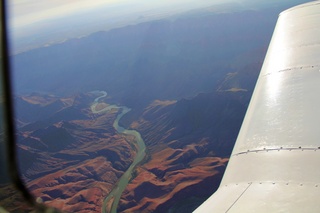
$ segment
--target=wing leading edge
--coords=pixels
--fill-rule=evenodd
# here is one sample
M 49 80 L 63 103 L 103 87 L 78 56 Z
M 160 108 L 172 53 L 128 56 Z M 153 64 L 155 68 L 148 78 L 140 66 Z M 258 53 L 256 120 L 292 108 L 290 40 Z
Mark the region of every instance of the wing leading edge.
M 315 1 L 288 9 L 280 14 L 266 57 L 248 109 L 228 165 L 219 189 L 199 207 L 195 211 L 196 213 L 205 212 L 318 212 L 320 208 L 319 198 L 320 194 L 320 131 L 319 127 L 320 117 L 320 1 Z

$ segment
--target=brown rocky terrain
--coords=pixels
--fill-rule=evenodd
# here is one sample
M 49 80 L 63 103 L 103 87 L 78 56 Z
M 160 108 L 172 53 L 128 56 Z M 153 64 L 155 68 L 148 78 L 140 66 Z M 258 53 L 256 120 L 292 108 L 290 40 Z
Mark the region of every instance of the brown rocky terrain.
M 259 68 L 260 63 L 253 63 L 236 72 L 230 73 L 220 82 L 216 92 L 208 93 L 201 93 L 190 99 L 173 100 L 167 101 L 155 100 L 142 110 L 133 110 L 133 114 L 123 119 L 123 124 L 139 131 L 144 139 L 148 150 L 146 160 L 136 169 L 131 181 L 122 195 L 118 208 L 118 212 L 189 212 L 196 207 L 215 191 L 218 187 L 242 122 Z M 19 141 L 18 149 L 20 166 L 20 170 L 29 189 L 35 197 L 39 198 L 46 204 L 70 212 L 100 212 L 103 200 L 108 194 L 126 169 L 130 166 L 136 150 L 132 143 L 134 137 L 126 135 L 118 134 L 112 125 L 118 112 L 116 109 L 104 114 L 91 114 L 90 106 L 95 96 L 89 93 L 63 98 L 35 94 L 28 96 L 22 96 L 17 99 L 24 109 L 17 117 L 22 123 L 17 134 Z M 25 114 L 36 114 L 37 111 L 42 113 L 42 119 L 35 120 Z M 19 204 L 19 200 L 16 195 L 9 193 L 11 198 L 2 198 L 6 203 L 10 199 Z M 101 102 L 96 109 L 101 109 L 109 105 Z M 7 192 L 14 191 L 8 186 L 0 189 Z M 17 206 L 8 205 L 9 210 L 16 210 Z M 247 82 L 243 79 L 253 79 Z
M 185 211 L 190 212 L 216 190 L 220 182 L 242 122 L 254 83 L 243 84 L 243 78 L 254 77 L 259 73 L 253 71 L 259 69 L 259 63 L 236 73 L 229 73 L 216 92 L 198 95 L 191 99 L 183 99 L 179 101 L 161 101 L 157 100 L 150 104 L 140 115 L 139 119 L 131 123 L 130 127 L 140 131 L 147 145 L 149 156 L 145 163 L 138 168 L 135 176 L 124 192 L 118 208 L 119 212 L 166 212 L 170 210 L 178 212 Z M 239 88 L 233 91 L 232 88 Z
M 89 107 L 95 97 L 89 93 L 87 94 L 80 94 L 74 97 L 62 99 L 37 95 L 20 97 L 18 105 L 24 109 L 18 116 L 18 120 L 23 120 L 24 125 L 18 129 L 18 155 L 21 173 L 29 190 L 35 197 L 39 198 L 47 205 L 71 212 L 100 212 L 103 200 L 122 174 L 130 165 L 135 154 L 135 148 L 132 144 L 134 137 L 118 134 L 112 126 L 117 114 L 117 109 L 105 114 L 92 114 Z M 7 207 L 9 211 L 16 209 L 23 204 L 13 206 L 8 202 L 20 203 L 14 197 L 19 196 L 6 192 L 7 196 L 3 198 L 4 204 L 0 205 Z M 44 112 L 48 115 L 41 120 L 32 121 L 24 114 L 33 114 L 37 111 Z M 8 186 L 2 186 L 1 190 L 15 192 Z

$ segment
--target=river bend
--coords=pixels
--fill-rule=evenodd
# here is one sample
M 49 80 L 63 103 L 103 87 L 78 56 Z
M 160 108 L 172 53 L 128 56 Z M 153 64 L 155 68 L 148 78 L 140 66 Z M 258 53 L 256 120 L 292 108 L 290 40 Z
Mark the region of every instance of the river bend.
M 90 93 L 97 94 L 97 95 L 102 94 L 96 98 L 91 106 L 91 111 L 96 114 L 99 113 L 106 113 L 113 109 L 120 109 L 121 113 L 117 116 L 112 126 L 116 129 L 116 131 L 122 134 L 126 134 L 133 135 L 137 144 L 138 150 L 133 162 L 120 178 L 108 196 L 104 199 L 102 207 L 102 213 L 106 213 L 108 212 L 112 213 L 116 213 L 117 208 L 120 198 L 122 194 L 129 182 L 132 176 L 132 173 L 137 165 L 143 160 L 146 154 L 145 150 L 146 146 L 144 141 L 141 136 L 140 132 L 133 130 L 129 130 L 119 126 L 119 122 L 122 117 L 132 109 L 124 106 L 110 105 L 100 110 L 96 110 L 97 105 L 99 104 L 99 100 L 107 96 L 107 92 L 103 91 L 94 91 Z M 111 208 L 110 210 L 106 209 L 109 201 L 112 202 Z

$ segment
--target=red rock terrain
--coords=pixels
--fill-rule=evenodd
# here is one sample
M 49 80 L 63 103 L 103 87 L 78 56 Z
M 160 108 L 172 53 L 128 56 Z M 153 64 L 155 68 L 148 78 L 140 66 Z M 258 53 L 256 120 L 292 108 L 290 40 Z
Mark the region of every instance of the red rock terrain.
M 29 96 L 18 98 L 24 109 L 18 116 L 18 120 L 23 120 L 24 125 L 18 129 L 18 155 L 21 173 L 29 190 L 35 197 L 40 198 L 47 205 L 69 212 L 101 212 L 101 206 L 104 199 L 124 172 L 131 164 L 135 154 L 135 149 L 132 143 L 135 138 L 128 136 L 117 133 L 112 126 L 117 114 L 117 110 L 113 110 L 106 114 L 91 114 L 90 105 L 95 97 L 91 94 L 81 94 L 74 97 L 61 99 L 54 97 Z M 4 202 L 0 205 L 7 207 L 9 211 L 25 208 L 10 186 L 4 186 L 0 188 L 6 192 L 0 200 Z M 35 113 L 40 110 L 47 112 L 42 120 L 33 121 L 25 115 Z M 55 103 L 63 103 L 56 107 L 48 107 Z M 12 202 L 20 205 L 11 205 Z
M 125 190 L 118 208 L 119 212 L 154 212 L 183 211 L 190 212 L 216 190 L 220 182 L 226 165 L 245 113 L 249 92 L 225 92 L 220 91 L 209 94 L 201 94 L 190 100 L 183 99 L 179 101 L 154 101 L 142 112 L 138 120 L 131 123 L 131 127 L 140 131 L 145 140 L 149 152 L 148 159 L 136 170 L 136 175 Z M 196 198 L 194 203 L 191 198 Z
M 170 210 L 180 212 L 188 212 L 195 208 L 217 189 L 239 130 L 253 87 L 253 83 L 245 84 L 243 79 L 257 74 L 252 70 L 258 70 L 260 64 L 253 64 L 238 72 L 227 74 L 225 79 L 221 81 L 216 92 L 199 94 L 193 98 L 169 101 L 155 100 L 146 107 L 139 110 L 134 110 L 124 119 L 123 124 L 139 131 L 144 139 L 147 146 L 147 157 L 136 170 L 131 181 L 122 195 L 118 208 L 119 212 L 166 212 Z M 118 134 L 112 126 L 117 114 L 115 109 L 106 114 L 91 114 L 90 105 L 96 96 L 89 94 L 80 94 L 67 98 L 61 98 L 34 94 L 30 96 L 24 96 L 17 99 L 23 109 L 17 117 L 21 125 L 18 130 L 20 170 L 27 185 L 31 192 L 46 204 L 69 212 L 100 212 L 103 200 L 111 190 L 119 178 L 131 163 L 135 153 L 132 136 Z M 0 189 L 5 191 L 6 196 L 1 198 L 1 206 L 8 206 L 8 210 L 16 210 L 20 201 L 11 188 L 7 186 Z M 41 119 L 35 119 L 37 112 L 42 113 Z M 97 108 L 105 108 L 107 104 L 100 103 Z

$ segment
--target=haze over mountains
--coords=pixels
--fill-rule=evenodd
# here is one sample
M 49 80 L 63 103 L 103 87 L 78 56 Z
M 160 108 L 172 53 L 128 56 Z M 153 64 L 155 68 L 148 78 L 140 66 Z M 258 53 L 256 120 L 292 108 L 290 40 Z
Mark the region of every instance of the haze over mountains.
M 101 99 L 97 107 L 102 109 L 112 104 L 130 107 L 132 110 L 119 121 L 121 126 L 139 131 L 145 142 L 147 149 L 147 155 L 141 164 L 137 166 L 130 182 L 121 197 L 118 207 L 118 212 L 189 212 L 201 203 L 217 189 L 239 130 L 266 52 L 277 17 L 284 5 L 280 7 L 272 7 L 259 10 L 225 10 L 218 12 L 212 7 L 165 18 L 160 20 L 131 25 L 108 31 L 95 33 L 87 37 L 71 39 L 63 43 L 36 49 L 13 56 L 13 66 L 18 144 L 18 149 L 21 173 L 30 191 L 49 205 L 71 212 L 100 212 L 105 198 L 133 161 L 137 151 L 136 139 L 131 135 L 118 133 L 112 124 L 121 110 L 116 109 L 103 113 L 92 113 L 91 106 L 97 96 L 90 92 L 98 90 L 107 91 L 108 96 Z M 20 209 L 20 201 L 9 186 L 1 185 L 0 205 L 15 211 Z
M 59 94 L 70 94 L 98 89 L 107 91 L 112 97 L 116 98 L 131 107 L 138 102 L 149 102 L 155 99 L 173 99 L 193 96 L 201 92 L 209 92 L 215 90 L 218 82 L 229 72 L 235 72 L 258 58 L 254 53 L 260 51 L 260 57 L 257 62 L 261 62 L 272 32 L 277 12 L 272 10 L 256 11 L 242 11 L 234 13 L 216 14 L 205 10 L 204 12 L 187 14 L 179 18 L 160 20 L 117 29 L 106 32 L 100 32 L 81 39 L 73 39 L 64 43 L 49 47 L 36 49 L 29 52 L 20 54 L 14 57 L 14 72 L 16 93 L 45 92 Z

